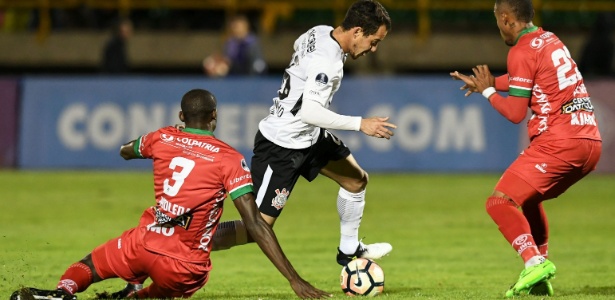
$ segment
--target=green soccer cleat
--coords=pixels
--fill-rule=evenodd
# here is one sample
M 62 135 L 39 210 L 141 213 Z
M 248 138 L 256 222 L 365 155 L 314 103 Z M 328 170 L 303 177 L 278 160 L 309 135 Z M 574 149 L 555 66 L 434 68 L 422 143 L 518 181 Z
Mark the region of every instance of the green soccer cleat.
M 554 291 L 552 286 L 549 280 L 543 280 L 536 284 L 536 285 L 529 289 L 528 293 L 529 295 L 542 296 L 552 296 L 554 295 Z
M 508 298 L 524 294 L 529 294 L 532 288 L 536 286 L 541 282 L 550 279 L 555 276 L 556 269 L 555 265 L 547 259 L 543 263 L 526 268 L 522 271 L 517 281 L 510 289 L 506 291 L 506 297 Z

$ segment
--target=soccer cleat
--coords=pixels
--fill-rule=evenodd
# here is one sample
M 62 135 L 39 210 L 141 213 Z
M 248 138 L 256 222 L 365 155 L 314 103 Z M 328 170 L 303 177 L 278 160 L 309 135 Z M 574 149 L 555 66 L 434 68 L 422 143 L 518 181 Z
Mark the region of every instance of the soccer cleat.
M 127 284 L 122 290 L 109 294 L 107 293 L 109 292 L 97 293 L 96 299 L 118 299 L 135 298 L 135 293 L 144 288 L 142 284 L 137 284 L 127 283 Z
M 12 293 L 10 297 L 10 300 L 64 300 L 76 300 L 77 297 L 61 289 L 53 290 L 43 290 L 32 288 L 25 287 Z
M 349 255 L 344 253 L 338 248 L 337 260 L 338 264 L 344 266 L 354 259 L 356 258 L 377 259 L 389 254 L 392 250 L 392 246 L 388 243 L 376 243 L 367 245 L 360 242 L 355 253 Z
M 542 281 L 541 281 L 531 288 L 528 292 L 529 295 L 544 296 L 552 296 L 554 295 L 554 291 L 552 286 L 549 280 L 544 280 Z
M 522 271 L 517 281 L 505 294 L 508 298 L 524 294 L 528 294 L 534 286 L 538 285 L 540 282 L 545 281 L 554 277 L 556 270 L 555 265 L 550 261 L 547 258 L 543 263 L 526 268 Z
M 130 298 L 133 294 L 142 289 L 143 289 L 143 285 L 141 284 L 137 284 L 127 283 L 126 287 L 123 289 L 117 292 L 111 294 L 111 299 L 121 299 Z

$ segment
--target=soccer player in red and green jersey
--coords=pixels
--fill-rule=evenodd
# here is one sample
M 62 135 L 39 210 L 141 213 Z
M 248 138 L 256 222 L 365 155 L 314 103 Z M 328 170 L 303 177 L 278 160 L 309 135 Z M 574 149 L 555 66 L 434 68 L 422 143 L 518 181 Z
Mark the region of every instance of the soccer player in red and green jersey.
M 481 93 L 499 113 L 512 122 L 519 123 L 525 118 L 528 106 L 533 114 L 528 122 L 530 144 L 503 174 L 486 203 L 487 212 L 499 227 L 500 231 L 524 260 L 525 266 L 517 281 L 506 293 L 507 298 L 527 293 L 553 295 L 553 290 L 549 279 L 554 276 L 556 269 L 552 262 L 547 259 L 548 222 L 541 202 L 557 197 L 575 183 L 595 169 L 601 153 L 601 139 L 589 94 L 579 71 L 567 48 L 556 35 L 531 24 L 534 12 L 531 0 L 496 0 L 494 12 L 501 35 L 506 44 L 511 47 L 507 59 L 507 74 L 494 78 L 485 64 L 473 68 L 474 75 L 468 76 L 455 72 L 451 73 L 452 78 L 465 81 L 462 89 L 467 90 L 466 96 L 474 92 Z M 496 91 L 509 92 L 507 97 L 500 96 Z
M 22 289 L 11 296 L 12 300 L 28 299 L 30 295 L 37 299 L 76 299 L 75 293 L 84 291 L 93 283 L 112 278 L 119 278 L 132 283 L 142 283 L 149 277 L 153 282 L 148 286 L 124 297 L 149 298 L 188 298 L 207 283 L 211 269 L 210 254 L 213 238 L 221 218 L 225 197 L 229 194 L 250 234 L 256 241 L 262 250 L 289 282 L 292 288 L 300 298 L 322 298 L 330 295 L 314 287 L 300 277 L 285 256 L 270 226 L 261 216 L 255 202 L 250 171 L 242 155 L 230 146 L 213 136 L 217 118 L 215 96 L 206 90 L 196 89 L 188 92 L 182 98 L 179 119 L 186 124 L 183 130 L 170 126 L 144 135 L 122 146 L 119 152 L 124 159 L 148 158 L 153 160 L 154 185 L 156 203 L 144 211 L 137 226 L 124 232 L 120 236 L 97 247 L 82 260 L 71 265 L 60 279 L 56 290 Z

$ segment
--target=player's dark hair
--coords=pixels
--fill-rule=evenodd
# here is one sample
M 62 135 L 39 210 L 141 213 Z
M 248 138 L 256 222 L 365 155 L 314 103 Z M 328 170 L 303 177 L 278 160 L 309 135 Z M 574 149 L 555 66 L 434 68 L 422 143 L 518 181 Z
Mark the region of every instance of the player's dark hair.
M 379 2 L 371 0 L 359 0 L 351 5 L 346 14 L 345 18 L 340 26 L 345 30 L 348 30 L 354 27 L 360 27 L 366 37 L 367 36 L 376 33 L 380 26 L 384 25 L 389 32 L 391 28 L 391 20 L 387 11 Z
M 531 22 L 534 16 L 534 10 L 532 0 L 496 0 L 496 3 L 498 6 L 505 2 L 511 9 L 515 15 L 518 20 L 527 23 Z
M 214 95 L 210 92 L 206 90 L 202 89 L 194 89 L 189 91 L 182 97 L 181 104 L 181 108 L 186 122 L 200 120 L 206 120 L 210 119 L 212 114 L 214 110 L 216 110 L 217 101 Z

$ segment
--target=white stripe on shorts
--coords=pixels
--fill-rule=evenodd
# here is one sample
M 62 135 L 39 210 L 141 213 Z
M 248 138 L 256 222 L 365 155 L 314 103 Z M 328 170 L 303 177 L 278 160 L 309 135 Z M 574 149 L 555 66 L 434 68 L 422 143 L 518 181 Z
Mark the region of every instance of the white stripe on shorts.
M 271 165 L 268 165 L 263 178 L 262 183 L 259 189 L 256 199 L 256 203 L 259 208 L 261 204 L 269 185 L 271 177 L 273 173 L 273 171 L 270 166 Z

